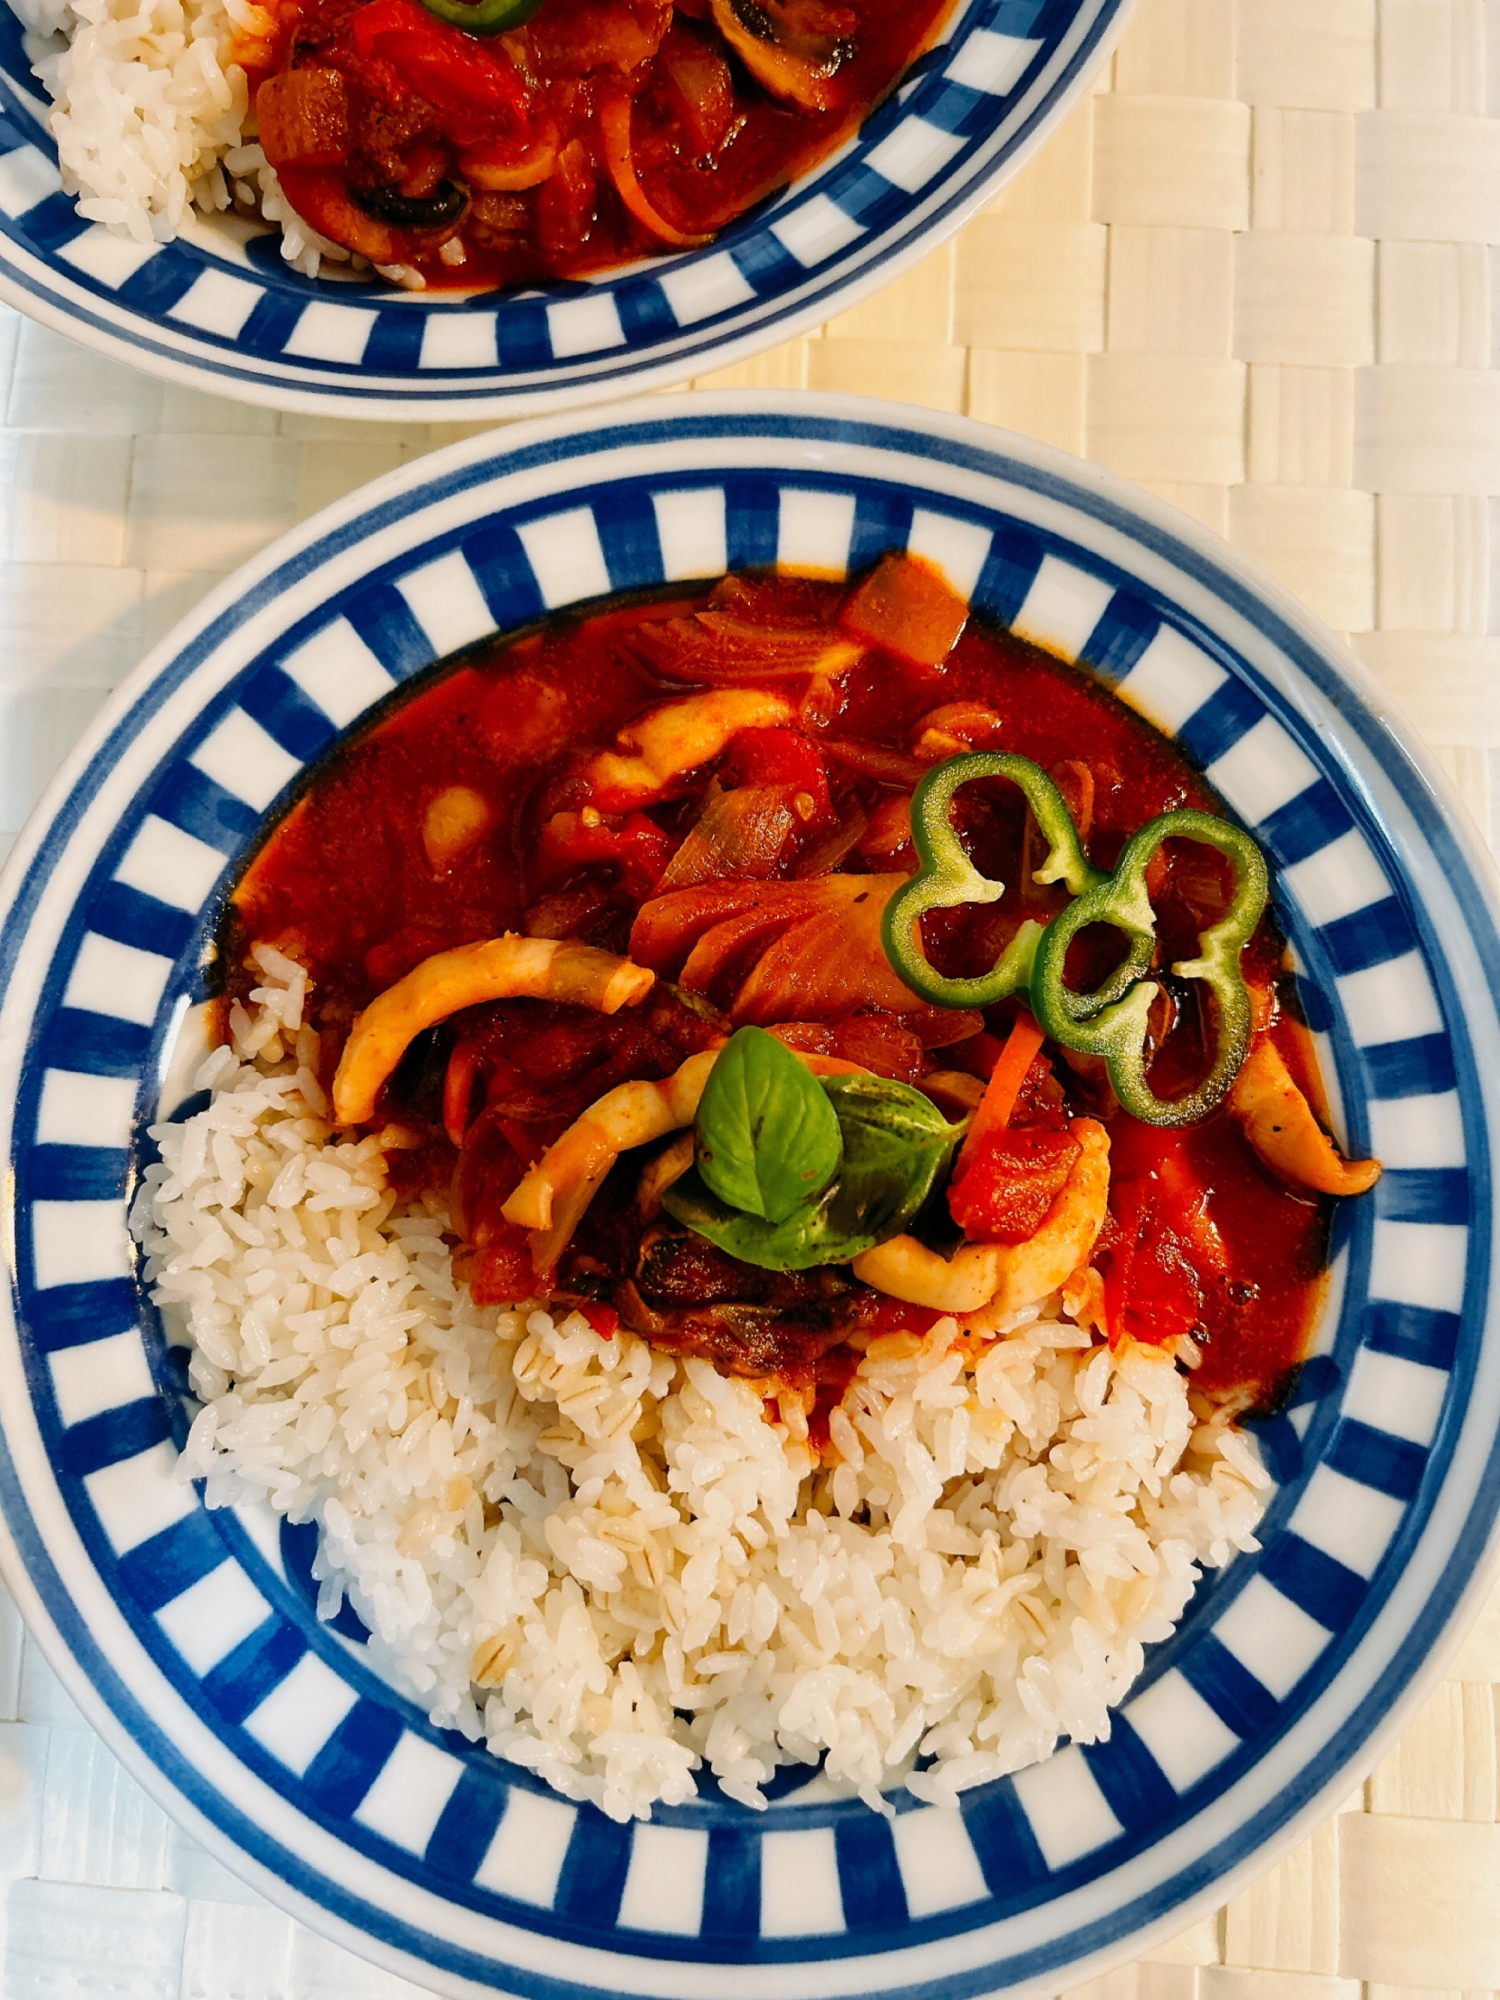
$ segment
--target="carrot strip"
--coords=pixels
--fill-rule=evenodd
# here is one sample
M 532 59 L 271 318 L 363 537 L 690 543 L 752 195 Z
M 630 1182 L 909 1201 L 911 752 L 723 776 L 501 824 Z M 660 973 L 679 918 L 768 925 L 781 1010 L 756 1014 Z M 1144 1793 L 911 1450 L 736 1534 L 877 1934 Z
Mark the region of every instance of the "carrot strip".
M 476 1051 L 467 1043 L 461 1042 L 452 1051 L 445 1073 L 443 1101 L 443 1123 L 448 1136 L 456 1147 L 461 1144 L 468 1125 L 477 1073 Z
M 1030 1013 L 1023 1009 L 1019 1013 L 988 1081 L 959 1156 L 957 1171 L 961 1175 L 965 1161 L 988 1136 L 1006 1127 L 1025 1078 L 1045 1039 L 1044 1033 Z
M 604 140 L 605 162 L 621 198 L 629 212 L 664 243 L 681 247 L 695 247 L 709 240 L 707 236 L 685 234 L 666 221 L 652 205 L 639 183 L 633 159 L 631 128 L 633 101 L 629 96 L 617 95 L 605 101 L 599 108 L 598 117 Z

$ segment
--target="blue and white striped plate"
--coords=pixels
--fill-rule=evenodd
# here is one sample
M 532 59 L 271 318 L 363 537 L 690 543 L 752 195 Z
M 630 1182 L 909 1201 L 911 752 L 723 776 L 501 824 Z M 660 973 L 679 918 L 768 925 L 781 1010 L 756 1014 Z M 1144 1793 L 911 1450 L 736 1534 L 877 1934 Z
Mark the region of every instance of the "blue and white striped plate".
M 957 228 L 1029 154 L 1077 95 L 1121 27 L 1130 0 L 959 0 L 945 43 L 920 60 L 900 92 L 867 121 L 855 140 L 781 198 L 739 220 L 706 249 L 520 295 L 454 300 L 335 277 L 309 281 L 280 262 L 278 238 L 231 221 L 195 226 L 190 237 L 166 246 L 133 244 L 81 220 L 61 187 L 44 104 L 22 48 L 19 23 L 0 6 L 0 298 L 95 348 L 172 380 L 286 410 L 410 420 L 528 415 L 687 380 L 767 348 L 851 305 Z
M 0 1500 L 6 1572 L 65 1680 L 120 1754 L 199 1836 L 295 1913 L 421 1982 L 562 2000 L 607 1994 L 690 2000 L 1052 1992 L 1187 1922 L 1338 1803 L 1418 1697 L 1480 1584 L 1497 1516 L 1500 1348 L 1492 1318 L 1492 1147 L 1500 1118 L 1500 938 L 1487 861 L 1370 683 L 1304 611 L 1187 519 L 1054 452 L 965 421 L 849 399 L 678 398 L 487 437 L 407 468 L 315 519 L 219 588 L 116 695 L 25 834 L 0 887 L 0 1219 L 12 1281 L 0 1311 Z M 1111 1739 L 968 1793 L 955 1813 L 896 1796 L 891 1821 L 854 1802 L 787 1792 L 759 1816 L 717 1796 L 622 1827 L 429 1724 L 369 1670 L 358 1625 L 320 1627 L 308 1578 L 309 1530 L 276 1534 L 268 1513 L 209 1514 L 173 1470 L 184 1421 L 181 1363 L 139 1291 L 124 1222 L 145 1124 L 173 1102 L 172 1059 L 224 884 L 302 768 L 393 689 L 457 647 L 607 591 L 779 561 L 839 572 L 901 545 L 937 558 L 988 617 L 1096 670 L 1184 745 L 1279 864 L 1278 895 L 1351 1148 L 1387 1163 L 1375 1193 L 1343 1209 L 1329 1309 L 1295 1395 L 1259 1435 L 1278 1482 L 1263 1546 L 1204 1589 L 1118 1713 Z

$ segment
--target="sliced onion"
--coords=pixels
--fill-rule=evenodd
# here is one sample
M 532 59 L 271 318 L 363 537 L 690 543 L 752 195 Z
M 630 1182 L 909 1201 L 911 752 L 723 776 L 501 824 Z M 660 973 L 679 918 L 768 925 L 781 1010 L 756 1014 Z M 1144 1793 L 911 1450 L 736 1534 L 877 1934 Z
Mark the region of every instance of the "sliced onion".
M 462 163 L 466 176 L 472 185 L 486 192 L 515 192 L 538 185 L 550 178 L 556 164 L 557 148 L 550 147 L 511 167 L 488 162 L 474 163 L 467 161 Z
M 652 205 L 640 185 L 635 171 L 631 136 L 632 100 L 628 95 L 618 95 L 605 100 L 599 112 L 607 168 L 626 208 L 632 215 L 663 242 L 682 248 L 698 247 L 712 239 L 708 236 L 686 234 L 667 222 Z
M 863 647 L 824 626 L 780 627 L 761 625 L 708 610 L 694 615 L 641 624 L 633 635 L 634 648 L 659 672 L 684 681 L 730 682 L 810 675 L 825 679 L 839 674 L 863 657 Z
M 704 810 L 662 875 L 654 893 L 658 895 L 706 882 L 730 879 L 765 879 L 771 876 L 797 826 L 784 787 L 747 786 L 724 792 L 715 780 L 709 791 Z
M 459 154 L 459 171 L 472 186 L 487 192 L 516 192 L 542 183 L 551 176 L 556 166 L 559 148 L 556 129 L 544 129 L 527 151 L 517 160 L 496 159 L 490 150 L 476 148 Z

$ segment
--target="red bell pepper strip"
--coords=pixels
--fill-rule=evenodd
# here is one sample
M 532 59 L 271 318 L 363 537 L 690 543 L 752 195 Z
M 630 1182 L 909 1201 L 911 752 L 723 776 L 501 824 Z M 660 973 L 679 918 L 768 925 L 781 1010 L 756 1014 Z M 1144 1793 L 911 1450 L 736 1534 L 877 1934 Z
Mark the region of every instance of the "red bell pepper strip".
M 973 1157 L 990 1136 L 1007 1126 L 1026 1076 L 1045 1039 L 1042 1031 L 1031 1014 L 1023 1009 L 1019 1013 L 987 1083 L 958 1159 L 957 1176 L 963 1173 L 965 1160 Z
M 414 0 L 372 0 L 353 13 L 352 34 L 356 51 L 364 60 L 389 62 L 411 89 L 441 112 L 464 120 L 525 119 L 529 110 L 529 92 L 522 76 L 504 56 L 482 45 L 469 36 L 435 18 Z
M 798 815 L 809 823 L 826 819 L 832 814 L 826 762 L 814 745 L 797 730 L 772 727 L 753 727 L 740 730 L 732 740 L 724 768 L 725 777 L 734 785 L 782 788 L 793 798 L 802 793 L 812 801 L 812 810 Z
M 553 815 L 542 828 L 538 850 L 538 871 L 545 886 L 555 886 L 578 868 L 598 863 L 613 863 L 619 867 L 621 884 L 636 902 L 648 900 L 679 843 L 644 814 L 636 812 L 617 822 L 588 809 L 581 813 L 564 812 Z
M 605 1340 L 612 1339 L 619 1325 L 620 1315 L 613 1305 L 589 1302 L 580 1302 L 573 1307 L 587 1322 L 596 1335 Z

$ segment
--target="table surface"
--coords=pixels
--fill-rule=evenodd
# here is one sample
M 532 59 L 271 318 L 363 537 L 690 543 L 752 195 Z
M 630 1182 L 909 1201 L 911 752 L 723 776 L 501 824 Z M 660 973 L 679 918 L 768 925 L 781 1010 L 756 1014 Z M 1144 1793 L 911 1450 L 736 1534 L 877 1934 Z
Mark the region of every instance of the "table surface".
M 697 384 L 852 390 L 960 411 L 1037 435 L 1146 484 L 1260 560 L 1347 638 L 1424 734 L 1492 842 L 1500 801 L 1500 42 L 1500 0 L 1143 0 L 1108 71 L 1019 177 L 963 233 L 893 285 L 820 331 Z M 158 383 L 0 310 L 0 859 L 54 768 L 109 691 L 211 584 L 286 528 L 377 474 L 485 425 L 385 426 L 279 415 Z M 1149 1958 L 1079 1990 L 1093 2000 L 1367 2000 L 1477 2000 L 1500 1989 L 1500 1791 L 1497 1787 L 1500 1593 L 1424 1709 L 1344 1809 L 1266 1877 Z M 0 1994 L 6 2000 L 381 2000 L 418 1994 L 281 1916 L 174 1828 L 83 1723 L 0 1592 Z

